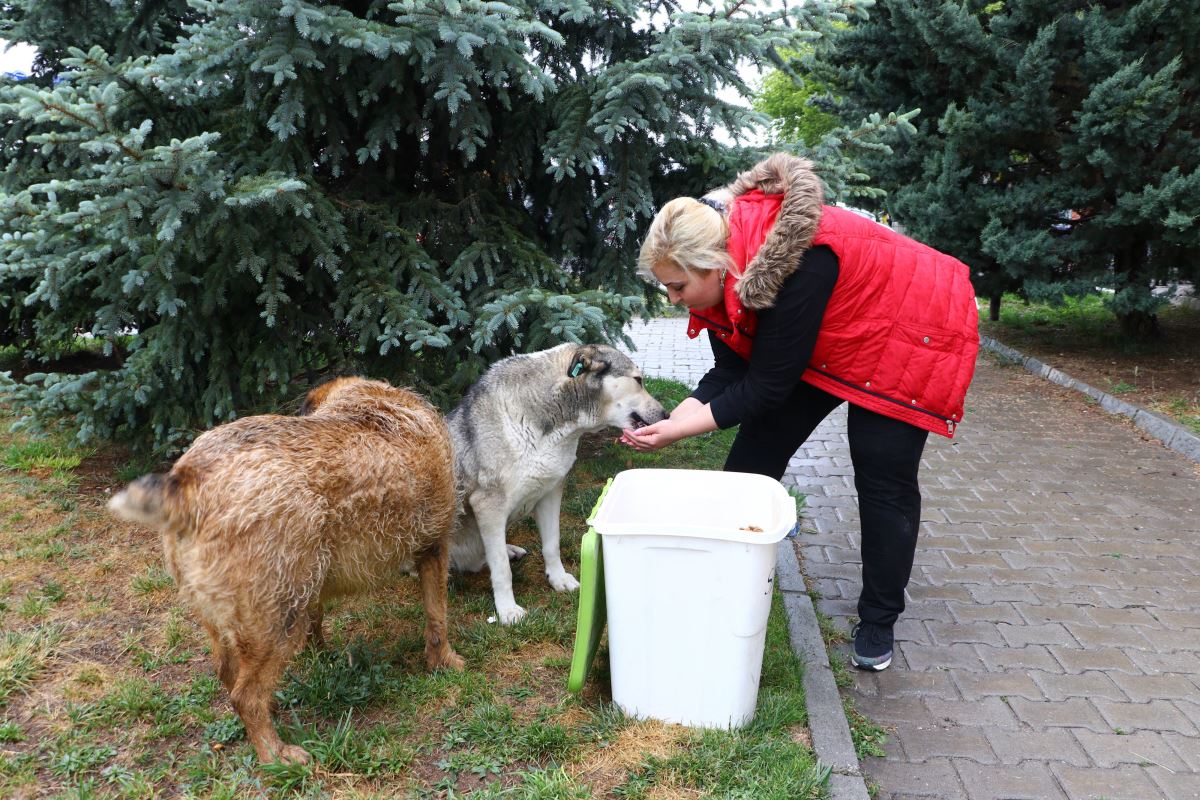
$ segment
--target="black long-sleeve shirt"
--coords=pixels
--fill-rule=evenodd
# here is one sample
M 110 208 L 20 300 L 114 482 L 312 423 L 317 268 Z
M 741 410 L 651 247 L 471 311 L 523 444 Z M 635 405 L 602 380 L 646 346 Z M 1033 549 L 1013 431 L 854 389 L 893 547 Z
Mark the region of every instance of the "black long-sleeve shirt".
M 758 323 L 749 363 L 709 331 L 715 364 L 703 377 L 691 395 L 701 402 L 709 403 L 716 423 L 722 430 L 780 405 L 792 393 L 809 363 L 829 300 L 839 273 L 838 258 L 829 247 L 817 246 L 806 251 L 798 267 L 782 284 L 772 308 L 757 312 Z

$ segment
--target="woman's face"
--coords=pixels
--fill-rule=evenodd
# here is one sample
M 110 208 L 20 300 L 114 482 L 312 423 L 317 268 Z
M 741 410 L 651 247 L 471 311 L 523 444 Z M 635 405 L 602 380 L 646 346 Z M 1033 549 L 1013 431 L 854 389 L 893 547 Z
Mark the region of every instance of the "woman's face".
M 673 304 L 685 306 L 690 309 L 703 309 L 719 304 L 723 299 L 723 288 L 719 271 L 714 269 L 699 269 L 688 272 L 673 265 L 662 265 L 652 269 L 652 273 L 667 291 L 669 301 Z

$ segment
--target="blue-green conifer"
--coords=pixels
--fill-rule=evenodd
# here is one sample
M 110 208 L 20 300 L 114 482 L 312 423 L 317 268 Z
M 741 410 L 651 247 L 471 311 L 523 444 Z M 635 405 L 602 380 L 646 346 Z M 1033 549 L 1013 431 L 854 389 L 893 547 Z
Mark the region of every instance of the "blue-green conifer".
M 41 418 L 71 418 L 83 438 L 129 436 L 169 449 L 203 428 L 249 411 L 278 407 L 325 374 L 348 371 L 409 383 L 446 402 L 500 356 L 559 343 L 616 337 L 644 299 L 632 268 L 639 235 L 662 199 L 724 181 L 750 158 L 713 140 L 717 127 L 742 131 L 757 115 L 718 96 L 724 86 L 748 93 L 738 68 L 766 61 L 830 21 L 861 13 L 862 2 L 810 2 L 794 9 L 730 0 L 702 2 L 690 13 L 675 2 L 552 0 L 347 0 L 95 1 L 101 23 L 66 19 L 75 3 L 25 0 L 5 5 L 0 30 L 39 46 L 46 55 L 38 80 L 0 88 L 0 116 L 10 121 L 0 176 L 0 324 L 37 359 L 82 336 L 94 337 L 111 363 L 87 373 L 34 373 L 13 390 Z
M 1200 19 L 1193 4 L 1156 0 L 996 0 L 899 0 L 878 5 L 869 20 L 854 23 L 820 49 L 820 59 L 833 67 L 825 77 L 845 101 L 849 114 L 920 108 L 915 135 L 904 137 L 891 155 L 864 159 L 864 167 L 890 195 L 886 205 L 916 236 L 965 260 L 973 269 L 978 293 L 992 299 L 993 317 L 1005 290 L 1045 297 L 1107 289 L 1109 305 L 1128 334 L 1142 337 L 1156 332 L 1155 312 L 1165 295 L 1152 293 L 1153 285 L 1200 279 L 1200 103 L 1195 102 L 1200 82 Z

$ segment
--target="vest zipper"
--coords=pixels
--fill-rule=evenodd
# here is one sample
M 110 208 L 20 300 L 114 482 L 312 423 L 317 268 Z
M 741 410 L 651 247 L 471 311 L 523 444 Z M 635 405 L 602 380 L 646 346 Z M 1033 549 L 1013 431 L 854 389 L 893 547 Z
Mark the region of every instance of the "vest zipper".
M 691 316 L 700 321 L 705 323 L 710 326 L 731 333 L 736 332 L 749 339 L 754 339 L 753 335 L 748 332 L 743 328 L 735 324 L 732 328 L 721 324 L 704 317 L 693 312 Z
M 712 327 L 718 328 L 727 332 L 733 333 L 734 329 L 716 322 L 693 312 L 690 314 L 697 319 L 706 323 Z

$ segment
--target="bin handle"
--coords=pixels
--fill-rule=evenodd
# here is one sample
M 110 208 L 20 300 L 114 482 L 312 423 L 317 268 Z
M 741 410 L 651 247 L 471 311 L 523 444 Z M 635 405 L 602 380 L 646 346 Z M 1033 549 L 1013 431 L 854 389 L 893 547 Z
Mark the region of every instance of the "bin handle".
M 590 527 L 594 526 L 594 521 L 601 508 L 603 502 L 607 494 L 613 483 L 614 479 L 610 477 L 605 484 L 589 516 L 585 523 Z

